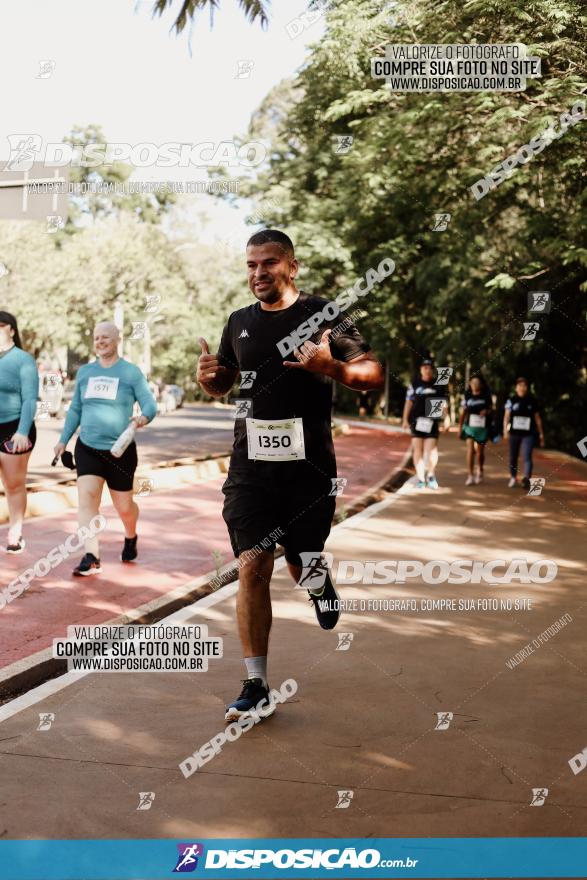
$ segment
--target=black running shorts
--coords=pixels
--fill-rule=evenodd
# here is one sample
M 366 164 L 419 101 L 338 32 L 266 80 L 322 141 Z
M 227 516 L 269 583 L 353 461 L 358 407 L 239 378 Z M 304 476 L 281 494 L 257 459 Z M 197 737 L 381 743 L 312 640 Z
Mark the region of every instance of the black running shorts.
M 75 448 L 75 457 L 77 476 L 94 475 L 103 478 L 110 489 L 117 491 L 131 491 L 133 487 L 134 476 L 138 461 L 136 443 L 131 443 L 120 458 L 115 458 L 109 450 L 98 450 L 85 445 L 78 437 Z
M 411 436 L 424 439 L 437 439 L 439 436 L 439 422 L 435 420 L 430 432 L 417 431 L 416 426 L 416 422 L 410 423 Z
M 8 454 L 19 455 L 26 454 L 26 452 L 31 452 L 35 445 L 36 441 L 36 429 L 35 424 L 33 421 L 28 437 L 32 444 L 31 448 L 25 452 L 13 453 L 8 453 L 4 446 L 5 441 L 10 440 L 17 431 L 19 419 L 16 419 L 11 421 L 2 423 L 0 425 L 0 452 Z
M 285 483 L 274 480 L 258 480 L 253 475 L 230 473 L 222 488 L 225 497 L 223 517 L 227 525 L 234 555 L 238 557 L 243 551 L 256 549 L 273 551 L 277 543 L 284 546 L 286 561 L 301 566 L 300 552 L 321 551 L 330 532 L 337 499 L 329 494 L 332 489 L 331 481 L 289 481 Z

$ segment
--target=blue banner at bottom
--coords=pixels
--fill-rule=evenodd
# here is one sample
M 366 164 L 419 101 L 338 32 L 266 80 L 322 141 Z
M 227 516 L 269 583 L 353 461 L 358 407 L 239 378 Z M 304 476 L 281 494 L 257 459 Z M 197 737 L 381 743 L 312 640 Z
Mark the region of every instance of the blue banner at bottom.
M 265 880 L 284 878 L 400 878 L 572 878 L 587 878 L 587 838 L 422 838 L 274 839 L 80 840 L 57 841 L 37 840 L 0 841 L 0 880 L 159 880 L 176 877 L 181 874 L 209 878 L 259 878 Z

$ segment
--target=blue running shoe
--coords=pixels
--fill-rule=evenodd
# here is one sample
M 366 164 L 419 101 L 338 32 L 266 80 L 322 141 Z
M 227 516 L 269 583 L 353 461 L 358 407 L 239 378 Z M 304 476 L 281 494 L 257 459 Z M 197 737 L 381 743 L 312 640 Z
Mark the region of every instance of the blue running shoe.
M 424 489 L 426 485 L 424 481 L 420 480 L 418 480 L 416 484 L 416 488 L 419 489 Z
M 259 708 L 259 704 L 265 701 L 270 702 L 268 689 L 263 683 L 262 678 L 243 679 L 243 687 L 239 696 L 235 701 L 228 706 L 225 715 L 225 721 L 229 722 L 236 721 L 240 718 L 247 716 L 252 709 Z M 275 705 L 273 704 L 270 711 L 267 712 L 267 717 L 275 712 Z
M 429 489 L 433 489 L 434 490 L 438 489 L 439 486 L 435 476 L 431 474 L 428 478 L 427 485 Z

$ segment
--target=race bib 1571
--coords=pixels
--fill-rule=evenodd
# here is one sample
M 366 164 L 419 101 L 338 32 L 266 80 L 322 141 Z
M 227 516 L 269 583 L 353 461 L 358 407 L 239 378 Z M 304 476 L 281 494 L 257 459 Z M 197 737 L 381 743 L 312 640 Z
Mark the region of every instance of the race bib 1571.
M 119 382 L 119 378 L 115 377 L 110 377 L 94 376 L 89 378 L 85 394 L 84 399 L 93 399 L 98 398 L 100 399 L 115 400 L 116 398 Z

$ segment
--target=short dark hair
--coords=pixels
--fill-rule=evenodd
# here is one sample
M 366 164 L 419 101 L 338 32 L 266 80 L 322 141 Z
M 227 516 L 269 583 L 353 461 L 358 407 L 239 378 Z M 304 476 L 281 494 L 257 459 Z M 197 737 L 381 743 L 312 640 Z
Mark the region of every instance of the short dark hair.
M 523 376 L 518 376 L 515 381 L 515 385 L 516 385 L 521 382 L 522 382 L 529 386 L 529 382 L 527 378 Z
M 247 248 L 250 246 L 258 246 L 269 243 L 275 243 L 282 247 L 282 248 L 291 259 L 295 256 L 293 243 L 290 238 L 286 234 L 279 230 L 273 229 L 264 229 L 252 235 L 246 244 Z

